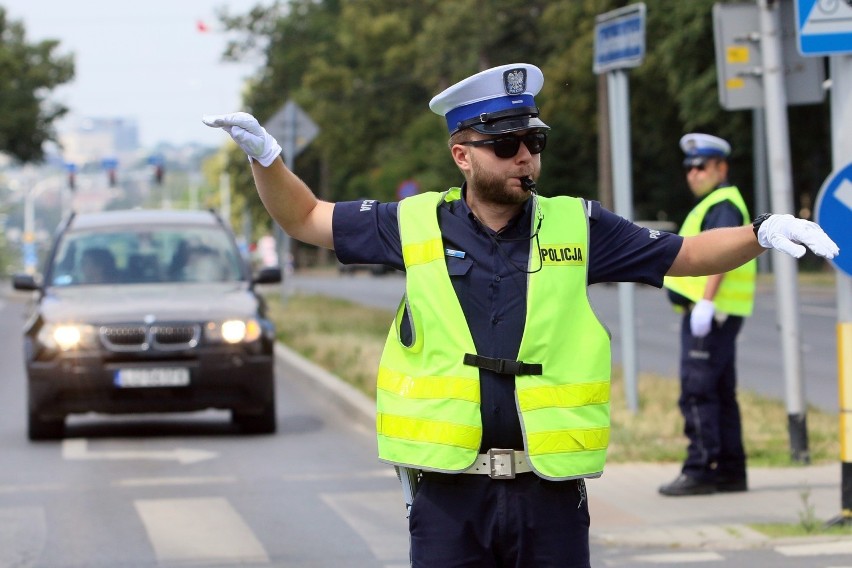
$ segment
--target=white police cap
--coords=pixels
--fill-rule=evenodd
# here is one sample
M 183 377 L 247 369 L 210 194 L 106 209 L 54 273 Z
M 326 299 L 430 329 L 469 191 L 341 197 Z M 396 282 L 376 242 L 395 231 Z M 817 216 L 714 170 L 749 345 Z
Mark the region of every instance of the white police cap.
M 726 159 L 729 155 L 731 151 L 731 147 L 729 143 L 723 139 L 712 135 L 700 133 L 690 133 L 683 136 L 680 141 L 680 147 L 686 156 L 683 163 L 686 166 L 698 165 L 702 164 L 709 158 Z
M 535 104 L 534 97 L 543 87 L 543 74 L 539 68 L 531 64 L 517 63 L 496 67 L 480 72 L 457 83 L 434 97 L 429 104 L 432 111 L 445 117 L 450 134 L 468 127 L 485 134 L 497 134 L 534 128 L 549 129 L 547 125 L 538 118 L 539 111 Z

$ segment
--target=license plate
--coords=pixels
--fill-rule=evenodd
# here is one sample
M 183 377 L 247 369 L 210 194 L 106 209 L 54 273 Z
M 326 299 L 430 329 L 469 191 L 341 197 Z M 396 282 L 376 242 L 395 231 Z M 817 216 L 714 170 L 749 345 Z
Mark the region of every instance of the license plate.
M 172 387 L 180 387 L 189 385 L 190 379 L 189 369 L 183 368 L 179 368 L 122 369 L 116 371 L 114 382 L 117 387 L 124 388 Z

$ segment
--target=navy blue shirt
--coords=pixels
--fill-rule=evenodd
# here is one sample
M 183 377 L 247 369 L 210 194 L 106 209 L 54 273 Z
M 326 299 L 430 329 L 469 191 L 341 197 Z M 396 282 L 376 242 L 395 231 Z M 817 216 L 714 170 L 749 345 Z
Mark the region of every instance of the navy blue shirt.
M 701 229 L 703 231 L 717 228 L 728 227 L 738 227 L 744 224 L 745 220 L 741 212 L 735 204 L 729 200 L 724 200 L 712 206 L 708 209 L 702 222 Z
M 441 204 L 437 211 L 445 248 L 464 252 L 464 258 L 447 256 L 448 271 L 469 327 L 478 355 L 496 358 L 517 359 L 524 328 L 526 308 L 527 267 L 530 253 L 532 200 L 500 231 L 496 232 L 480 223 L 463 199 Z M 642 228 L 605 209 L 596 201 L 586 202 L 590 212 L 590 231 L 588 283 L 631 281 L 661 287 L 665 275 L 680 250 L 682 238 L 676 235 Z M 333 216 L 334 251 L 341 262 L 387 264 L 404 271 L 397 216 L 397 203 L 366 201 L 336 203 Z M 480 369 L 483 430 L 482 453 L 491 448 L 524 449 L 520 424 L 515 404 L 513 376 Z

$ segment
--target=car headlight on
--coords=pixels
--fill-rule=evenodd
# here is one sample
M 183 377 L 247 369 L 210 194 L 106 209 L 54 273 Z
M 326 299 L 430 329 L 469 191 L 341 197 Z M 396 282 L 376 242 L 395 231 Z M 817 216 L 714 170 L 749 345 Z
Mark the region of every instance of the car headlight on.
M 244 320 L 240 319 L 233 319 L 220 322 L 209 322 L 207 325 L 207 335 L 208 339 L 215 342 L 219 341 L 232 344 L 253 342 L 260 338 L 261 334 L 261 327 L 258 321 L 253 318 Z
M 46 324 L 39 332 L 37 338 L 40 343 L 47 349 L 57 349 L 62 351 L 66 351 L 96 347 L 96 342 L 97 332 L 94 326 L 82 324 Z

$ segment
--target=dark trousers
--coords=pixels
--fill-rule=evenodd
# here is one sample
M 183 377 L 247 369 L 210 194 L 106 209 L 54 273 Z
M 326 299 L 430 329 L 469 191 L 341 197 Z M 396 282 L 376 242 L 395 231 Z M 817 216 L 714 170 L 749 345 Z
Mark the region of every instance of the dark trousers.
M 518 474 L 514 480 L 492 480 L 486 475 L 459 474 L 455 475 L 426 473 L 413 502 L 409 521 L 412 568 L 586 568 L 590 567 L 589 544 L 589 516 L 585 485 L 582 480 L 552 481 L 543 480 L 531 473 Z
M 689 440 L 687 456 L 682 469 L 685 474 L 705 482 L 713 482 L 724 479 L 742 479 L 746 476 L 745 455 L 742 441 L 741 418 L 736 396 L 736 340 L 743 323 L 743 317 L 729 316 L 721 325 L 714 321 L 711 332 L 703 338 L 694 337 L 690 330 L 689 315 L 688 311 L 681 322 L 681 391 L 679 406 L 685 421 L 684 431 Z

